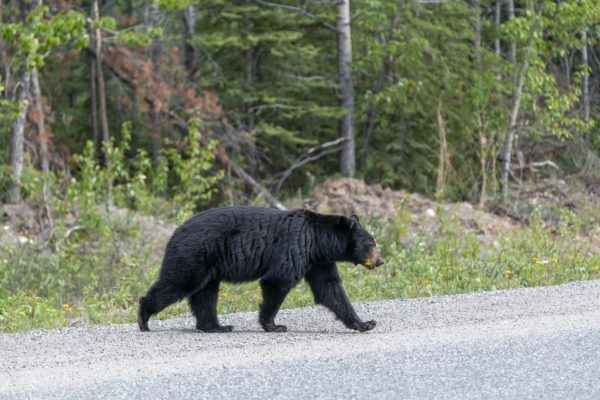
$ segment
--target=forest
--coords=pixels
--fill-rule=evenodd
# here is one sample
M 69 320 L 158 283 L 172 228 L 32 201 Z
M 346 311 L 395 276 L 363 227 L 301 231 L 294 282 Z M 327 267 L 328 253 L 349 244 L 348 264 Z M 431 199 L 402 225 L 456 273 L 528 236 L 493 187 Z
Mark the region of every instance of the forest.
M 425 235 L 415 216 L 402 209 L 408 199 L 395 203 L 392 218 L 369 221 L 390 261 L 386 271 L 364 277 L 364 271 L 346 271 L 350 295 L 359 300 L 428 295 L 545 284 L 600 277 L 600 237 L 597 233 L 600 197 L 600 141 L 596 113 L 600 106 L 600 2 L 593 0 L 79 0 L 1 0 L 0 9 L 0 332 L 88 323 L 133 321 L 136 298 L 156 273 L 169 231 L 193 213 L 210 207 L 245 204 L 296 209 L 320 184 L 352 177 L 356 185 L 374 185 L 428 200 L 425 216 L 435 215 L 437 235 Z M 481 218 L 510 218 L 510 232 L 499 233 L 490 250 L 476 240 L 486 228 L 466 234 L 449 213 L 447 204 L 465 204 L 476 225 Z M 581 206 L 573 199 L 544 208 L 534 201 L 525 212 L 519 204 L 541 194 L 540 183 L 558 182 L 565 194 L 574 185 L 587 195 Z M 254 288 L 241 285 L 223 288 L 219 312 L 253 309 L 260 300 Z M 308 292 L 299 290 L 286 306 L 312 305 Z

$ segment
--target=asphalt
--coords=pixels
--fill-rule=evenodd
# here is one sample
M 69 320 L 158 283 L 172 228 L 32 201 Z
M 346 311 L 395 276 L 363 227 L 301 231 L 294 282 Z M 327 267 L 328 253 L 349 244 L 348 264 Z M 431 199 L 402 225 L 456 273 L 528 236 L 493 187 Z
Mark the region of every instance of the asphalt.
M 281 311 L 277 322 L 288 325 L 288 333 L 266 333 L 258 326 L 255 313 L 239 313 L 220 316 L 222 323 L 235 325 L 234 333 L 208 334 L 195 331 L 193 318 L 187 315 L 160 321 L 151 319 L 149 333 L 138 332 L 136 324 L 108 325 L 58 330 L 37 330 L 19 334 L 0 334 L 0 399 L 280 399 L 595 399 L 600 399 L 600 280 L 551 287 L 522 289 L 462 295 L 355 304 L 363 319 L 375 319 L 379 324 L 372 332 L 360 333 L 347 330 L 323 308 L 315 307 Z

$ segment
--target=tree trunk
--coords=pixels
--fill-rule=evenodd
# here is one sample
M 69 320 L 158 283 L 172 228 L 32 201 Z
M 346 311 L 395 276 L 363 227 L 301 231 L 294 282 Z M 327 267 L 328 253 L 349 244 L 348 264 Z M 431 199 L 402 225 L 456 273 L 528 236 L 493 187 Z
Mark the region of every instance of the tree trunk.
M 245 80 L 249 93 L 251 93 L 256 81 L 256 48 L 252 45 L 248 44 L 248 47 L 245 51 L 244 57 L 245 59 Z M 246 129 L 251 132 L 255 126 L 255 117 L 254 108 L 256 104 L 255 100 L 245 102 L 244 106 L 246 115 Z M 244 31 L 251 34 L 253 27 L 253 22 L 249 13 L 244 13 Z M 246 0 L 246 4 L 251 4 L 251 0 Z
M 36 67 L 31 72 L 31 83 L 32 95 L 35 108 L 35 116 L 34 121 L 36 125 L 38 136 L 40 155 L 41 160 L 40 163 L 45 178 L 42 182 L 42 197 L 44 208 L 43 214 L 40 217 L 40 224 L 42 232 L 46 235 L 48 239 L 53 235 L 53 229 L 54 223 L 48 202 L 49 194 L 49 187 L 48 176 L 50 167 L 50 156 L 49 149 L 50 137 L 50 132 L 46 131 L 44 106 L 43 103 L 41 90 L 39 82 L 39 74 Z M 43 0 L 38 0 L 37 5 L 41 6 Z
M 500 182 L 503 202 L 507 202 L 509 191 L 509 185 L 508 181 L 511 165 L 511 159 L 513 143 L 517 128 L 517 124 L 520 108 L 521 96 L 529 61 L 529 50 L 533 43 L 531 38 L 523 66 L 519 72 L 515 74 L 515 87 L 509 120 L 509 125 L 501 153 Z M 516 43 L 513 41 L 510 45 L 510 50 L 509 57 L 512 66 L 516 69 Z M 508 16 L 510 20 L 515 17 L 514 0 L 507 0 L 508 10 Z
M 486 136 L 486 131 L 483 122 L 481 113 L 479 113 L 478 120 L 478 126 L 480 153 L 481 182 L 479 199 L 478 206 L 483 209 L 485 207 L 487 200 L 487 177 L 488 179 L 487 170 L 487 162 L 488 144 L 488 140 Z
M 350 9 L 350 0 L 334 0 L 337 12 L 337 19 L 336 23 L 338 47 L 338 65 L 340 92 L 340 107 L 345 111 L 345 115 L 341 117 L 340 124 L 340 137 L 347 139 L 342 146 L 340 165 L 340 170 L 343 175 L 353 177 L 356 171 L 355 150 L 354 113 L 354 92 L 352 76 L 352 51 L 351 32 Z
M 91 102 L 91 112 L 93 136 L 94 149 L 97 155 L 99 154 L 101 141 L 100 134 L 98 127 L 97 106 L 97 89 L 96 85 L 97 79 L 96 64 L 96 60 L 92 58 L 91 63 Z
M 7 51 L 4 41 L 0 37 L 0 80 L 4 86 L 4 90 L 0 92 L 0 96 L 4 97 L 5 99 L 9 99 L 10 73 L 10 69 Z M 0 0 L 0 25 L 4 23 L 4 2 Z
M 512 146 L 516 130 L 516 126 L 520 105 L 520 99 L 522 92 L 522 84 L 519 82 L 511 110 L 509 129 L 507 133 L 501 156 L 501 175 L 502 197 L 505 202 L 508 198 L 509 188 L 508 179 L 511 163 Z
M 152 143 L 152 160 L 155 165 L 157 165 L 159 159 L 162 146 L 162 141 L 160 127 L 160 108 L 159 99 L 156 99 L 151 108 L 150 113 L 150 119 Z M 153 36 L 152 39 L 151 48 L 152 74 L 154 83 L 157 84 L 160 79 L 160 57 L 162 50 L 159 38 L 158 36 Z M 150 6 L 150 26 L 153 28 L 157 28 L 160 23 L 160 14 L 159 5 L 157 2 L 153 2 Z
M 484 112 L 481 106 L 480 102 L 483 96 L 481 90 L 481 83 L 477 81 L 478 91 L 478 100 L 476 104 L 477 112 L 478 129 L 477 129 L 480 148 L 480 159 L 481 177 L 479 199 L 479 207 L 483 208 L 486 202 L 487 186 L 487 149 L 486 145 L 487 141 L 485 127 L 483 122 L 484 118 Z M 473 0 L 473 7 L 475 11 L 474 31 L 475 35 L 474 39 L 475 53 L 475 71 L 478 76 L 481 72 L 481 32 L 482 28 L 481 13 L 481 0 Z
M 20 82 L 21 90 L 19 97 L 19 107 L 18 116 L 13 126 L 13 134 L 11 140 L 10 164 L 12 173 L 12 181 L 8 189 L 8 203 L 17 204 L 21 202 L 21 181 L 23 166 L 24 144 L 24 131 L 29 103 L 27 100 L 30 92 L 31 76 L 31 71 L 25 71 Z
M 184 33 L 184 64 L 188 75 L 188 79 L 192 80 L 198 69 L 199 56 L 197 47 L 191 43 L 194 37 L 197 18 L 197 14 L 194 6 L 190 5 L 183 11 Z
M 31 85 L 33 101 L 36 110 L 35 121 L 37 129 L 40 150 L 41 166 L 42 170 L 46 175 L 49 171 L 49 145 L 48 147 L 49 139 L 48 132 L 46 132 L 45 121 L 45 115 L 42 101 L 42 97 L 39 82 L 39 75 L 37 69 L 34 68 L 31 72 Z
M 248 46 L 244 53 L 245 63 L 245 68 L 244 75 L 247 94 L 252 96 L 256 93 L 255 89 L 258 84 L 258 77 L 260 65 L 259 61 L 260 55 L 258 46 L 247 42 Z M 244 102 L 244 111 L 246 116 L 245 121 L 245 128 L 248 132 L 252 132 L 256 128 L 257 115 L 255 111 L 260 102 L 252 97 L 250 100 Z M 251 176 L 259 177 L 260 169 L 260 160 L 255 147 L 244 145 L 244 151 L 246 152 L 247 170 Z M 254 26 L 251 13 L 247 12 L 244 15 L 244 29 L 247 34 L 252 34 Z M 254 0 L 245 0 L 247 5 L 251 5 Z
M 102 65 L 100 60 L 101 56 L 102 38 L 101 30 L 95 28 L 93 40 L 95 48 L 95 51 L 98 56 L 96 59 L 96 69 L 98 89 L 100 119 L 101 123 L 102 141 L 106 143 L 109 139 L 109 128 L 107 114 L 105 84 Z M 94 0 L 92 7 L 92 16 L 94 20 L 98 20 L 100 18 L 99 13 L 99 7 L 98 0 Z
M 251 45 L 245 52 L 245 78 L 246 84 L 249 89 L 253 87 L 255 83 L 254 64 L 254 49 Z M 251 100 L 245 103 L 246 119 L 246 130 L 251 131 L 255 128 L 255 123 L 254 110 L 255 102 Z
M 582 67 L 583 71 L 582 80 L 582 95 L 583 117 L 586 128 L 583 138 L 583 142 L 586 153 L 586 158 L 584 166 L 580 172 L 580 174 L 584 174 L 589 173 L 590 165 L 594 165 L 590 162 L 594 156 L 590 144 L 590 134 L 589 130 L 590 116 L 590 105 L 589 82 L 589 66 L 588 43 L 587 39 L 588 39 L 587 31 L 584 30 L 582 34 Z
M 481 12 L 480 8 L 481 4 L 481 0 L 473 0 L 473 7 L 475 10 L 475 19 L 474 30 L 475 35 L 474 39 L 475 53 L 475 60 L 478 69 L 481 62 L 481 31 L 482 27 L 481 22 Z
M 582 84 L 582 92 L 583 112 L 584 122 L 589 125 L 590 117 L 590 106 L 589 83 L 589 63 L 588 50 L 587 35 L 587 31 L 584 31 L 582 37 L 583 44 L 582 51 L 582 65 L 583 69 Z
M 523 88 L 529 63 L 530 53 L 532 45 L 532 39 L 530 39 L 526 52 L 522 67 L 516 76 L 516 88 L 514 93 L 509 122 L 509 128 L 507 132 L 501 156 L 501 178 L 502 196 L 505 202 L 508 198 L 509 191 L 508 178 L 510 172 L 511 162 L 512 147 L 517 128 L 517 125 Z
M 371 105 L 367 114 L 367 120 L 364 125 L 361 148 L 359 154 L 359 168 L 361 171 L 365 169 L 368 150 L 369 144 L 371 139 L 372 133 L 375 127 L 375 122 L 377 114 L 377 108 L 375 103 L 371 104 Z M 383 76 L 385 74 L 379 73 Z
M 501 2 L 497 1 L 495 5 L 495 21 L 494 19 L 497 35 L 500 31 L 501 17 Z M 501 45 L 500 38 L 498 37 L 494 40 L 494 44 L 495 52 L 496 56 L 501 57 Z
M 509 57 L 511 64 L 514 67 L 512 68 L 516 67 L 516 44 L 513 40 L 510 45 L 510 50 Z M 511 19 L 515 17 L 514 0 L 507 0 L 508 10 L 508 18 Z
M 444 198 L 448 174 L 451 166 L 449 156 L 445 124 L 442 113 L 442 98 L 440 95 L 436 111 L 437 123 L 440 145 L 438 157 L 438 163 L 436 185 L 436 197 L 439 201 Z

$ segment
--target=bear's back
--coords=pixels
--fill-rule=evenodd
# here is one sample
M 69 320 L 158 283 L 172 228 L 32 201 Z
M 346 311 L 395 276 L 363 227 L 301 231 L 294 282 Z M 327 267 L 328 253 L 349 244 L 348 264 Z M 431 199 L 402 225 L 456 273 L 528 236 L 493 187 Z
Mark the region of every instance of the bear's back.
M 170 264 L 176 264 L 191 274 L 199 266 L 212 266 L 216 268 L 221 279 L 232 281 L 242 281 L 256 279 L 265 272 L 264 268 L 269 266 L 280 254 L 278 243 L 284 228 L 282 222 L 289 212 L 269 208 L 251 207 L 227 207 L 210 209 L 196 214 L 176 229 L 167 246 L 165 261 Z
M 264 228 L 265 224 L 273 223 L 281 217 L 285 212 L 275 209 L 269 208 L 242 206 L 232 207 L 214 208 L 203 211 L 195 215 L 179 227 L 188 230 L 201 229 L 205 230 L 208 229 L 216 233 L 222 233 L 231 234 L 231 231 L 244 230 L 252 230 Z

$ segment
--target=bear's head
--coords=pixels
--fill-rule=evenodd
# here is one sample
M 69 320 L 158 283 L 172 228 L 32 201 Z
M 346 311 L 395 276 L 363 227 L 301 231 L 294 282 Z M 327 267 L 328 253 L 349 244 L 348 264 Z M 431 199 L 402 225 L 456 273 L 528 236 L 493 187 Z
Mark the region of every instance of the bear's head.
M 354 215 L 349 217 L 339 216 L 339 225 L 342 230 L 346 232 L 348 236 L 347 249 L 345 258 L 349 261 L 355 264 L 360 264 L 364 266 L 368 269 L 373 269 L 382 265 L 385 261 L 377 248 L 377 245 L 373 237 L 360 223 L 358 216 Z
M 349 217 L 337 215 L 328 215 L 315 213 L 306 209 L 301 211 L 307 220 L 309 220 L 317 229 L 320 233 L 327 232 L 319 237 L 320 258 L 324 258 L 328 261 L 345 261 L 363 265 L 368 269 L 373 269 L 382 265 L 385 261 L 377 248 L 376 242 L 372 236 L 360 223 L 358 216 L 354 215 Z M 295 211 L 289 215 L 297 215 Z

